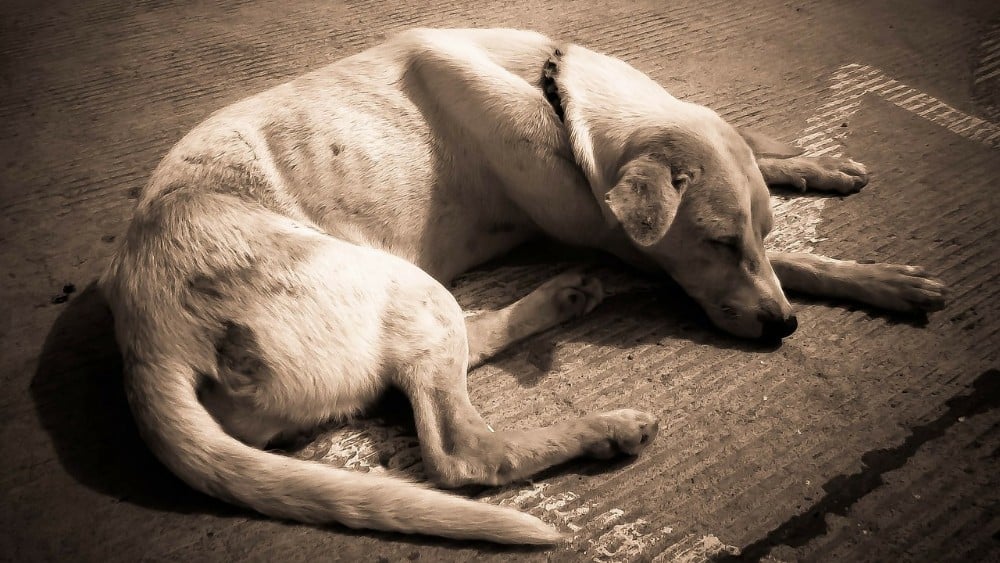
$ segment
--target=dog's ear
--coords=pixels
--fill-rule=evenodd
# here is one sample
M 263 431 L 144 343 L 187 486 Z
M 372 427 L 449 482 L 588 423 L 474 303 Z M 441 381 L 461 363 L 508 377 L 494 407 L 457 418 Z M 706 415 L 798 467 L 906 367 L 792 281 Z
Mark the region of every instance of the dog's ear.
M 751 148 L 756 158 L 766 157 L 771 158 L 788 158 L 801 155 L 804 151 L 800 148 L 793 145 L 776 140 L 765 134 L 753 130 L 740 128 L 738 132 Z
M 668 230 L 676 214 L 683 193 L 694 180 L 696 176 L 695 172 L 672 168 L 664 164 L 647 162 L 643 159 L 637 159 L 625 167 L 619 181 L 605 196 L 606 203 L 629 237 L 639 246 L 649 246 L 660 240 Z

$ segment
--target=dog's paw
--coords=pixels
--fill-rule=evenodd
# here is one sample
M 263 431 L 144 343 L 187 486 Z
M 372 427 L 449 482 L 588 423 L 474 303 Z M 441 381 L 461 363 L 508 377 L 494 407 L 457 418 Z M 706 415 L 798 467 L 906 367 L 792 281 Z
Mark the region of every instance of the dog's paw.
M 848 158 L 832 157 L 820 157 L 814 158 L 802 157 L 797 159 L 791 183 L 802 192 L 808 189 L 845 194 L 856 193 L 868 183 L 868 172 L 864 165 Z
M 603 287 L 599 279 L 574 272 L 567 272 L 550 279 L 536 290 L 539 296 L 543 298 L 552 309 L 556 323 L 565 321 L 590 312 L 604 299 Z
M 638 455 L 655 437 L 658 431 L 658 421 L 656 417 L 647 413 L 630 409 L 621 409 L 594 416 L 593 420 L 599 435 L 593 443 L 586 447 L 586 455 L 603 460 L 622 454 L 631 455 Z
M 861 292 L 858 299 L 887 310 L 908 313 L 929 312 L 944 309 L 947 287 L 944 282 L 928 273 L 922 268 L 914 266 L 880 263 L 857 262 L 859 274 L 856 278 Z

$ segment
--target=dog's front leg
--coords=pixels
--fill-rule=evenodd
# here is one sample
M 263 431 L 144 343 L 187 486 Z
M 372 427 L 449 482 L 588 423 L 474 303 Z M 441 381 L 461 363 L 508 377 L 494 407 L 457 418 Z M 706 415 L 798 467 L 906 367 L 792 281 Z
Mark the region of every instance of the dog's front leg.
M 792 156 L 793 157 L 758 157 L 757 163 L 766 183 L 770 186 L 790 186 L 804 192 L 808 189 L 843 194 L 856 193 L 868 183 L 868 172 L 864 165 L 848 158 Z
M 502 309 L 475 314 L 466 318 L 469 347 L 470 369 L 479 365 L 515 342 L 591 311 L 603 298 L 603 287 L 598 279 L 569 271 L 553 278 L 514 303 Z
M 802 156 L 803 149 L 775 139 L 770 136 L 754 130 L 740 129 L 739 132 L 753 152 L 766 184 L 770 186 L 790 186 L 803 192 L 808 189 L 845 194 L 857 192 L 868 183 L 868 173 L 865 166 L 849 158 L 821 156 L 817 157 Z
M 945 284 L 922 269 L 914 266 L 841 260 L 805 253 L 792 253 L 768 251 L 767 256 L 783 288 L 819 296 L 849 299 L 875 306 L 883 309 L 909 313 L 940 310 L 944 307 L 947 290 Z

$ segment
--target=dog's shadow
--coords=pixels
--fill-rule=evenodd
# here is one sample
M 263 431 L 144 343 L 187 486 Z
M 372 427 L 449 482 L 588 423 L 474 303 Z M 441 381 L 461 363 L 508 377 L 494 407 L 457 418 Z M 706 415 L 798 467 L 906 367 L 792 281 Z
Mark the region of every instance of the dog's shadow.
M 122 380 L 122 363 L 115 338 L 113 320 L 108 305 L 93 283 L 68 301 L 47 335 L 31 385 L 30 391 L 39 420 L 51 439 L 59 462 L 70 475 L 84 486 L 115 499 L 160 511 L 247 517 L 252 513 L 197 492 L 167 470 L 152 454 L 141 439 L 127 403 Z M 391 392 L 367 414 L 382 424 L 402 429 L 402 438 L 413 439 L 412 413 L 404 396 Z M 610 463 L 581 461 L 547 471 L 538 478 L 569 473 L 595 474 L 613 471 L 629 463 L 629 458 Z M 374 444 L 380 458 L 385 459 L 400 454 L 398 440 Z M 665 327 L 664 331 L 685 331 L 669 316 L 647 319 Z M 552 349 L 555 345 L 550 336 L 542 335 L 538 341 L 524 344 L 535 350 Z M 496 490 L 475 487 L 462 492 L 472 495 L 495 494 Z M 635 298 L 624 296 L 612 300 Z
M 782 343 L 738 338 L 715 327 L 701 307 L 675 282 L 664 274 L 654 274 L 633 269 L 610 255 L 592 250 L 568 247 L 556 242 L 546 241 L 517 249 L 497 264 L 542 267 L 556 259 L 567 261 L 565 268 L 586 270 L 600 278 L 616 278 L 631 287 L 607 296 L 599 307 L 581 319 L 569 323 L 571 335 L 568 339 L 566 327 L 554 328 L 515 344 L 488 361 L 516 378 L 522 386 L 539 385 L 553 369 L 558 369 L 556 356 L 560 345 L 568 341 L 618 348 L 623 351 L 652 345 L 689 342 L 724 350 L 737 350 L 747 352 L 773 352 L 780 349 Z M 808 304 L 864 312 L 869 318 L 880 319 L 889 324 L 901 324 L 919 328 L 927 326 L 929 321 L 926 312 L 903 313 L 880 310 L 851 300 L 820 297 L 798 293 L 788 292 L 794 306 Z M 582 323 L 593 330 L 582 330 L 574 325 Z M 521 288 L 526 292 L 532 288 Z
M 52 440 L 59 461 L 66 471 L 83 485 L 115 499 L 161 511 L 211 514 L 221 516 L 257 517 L 251 512 L 214 499 L 190 488 L 161 465 L 142 442 L 129 409 L 122 384 L 122 363 L 115 339 L 111 311 L 93 283 L 68 302 L 48 333 L 30 389 L 39 419 Z M 574 338 L 627 349 L 634 346 L 678 339 L 725 348 L 761 351 L 770 347 L 730 337 L 713 328 L 699 308 L 675 285 L 657 280 L 656 285 L 611 296 L 589 322 L 645 326 L 640 337 L 616 339 L 596 331 Z M 532 338 L 493 360 L 525 386 L 538 385 L 552 369 L 553 352 L 567 337 L 558 328 Z M 413 451 L 414 434 L 410 406 L 400 394 L 391 394 L 368 413 L 378 422 L 401 429 L 401 433 L 381 443 L 376 439 L 372 445 L 379 460 L 391 459 L 407 448 Z M 594 475 L 619 470 L 633 460 L 626 458 L 611 462 L 577 460 L 542 473 L 535 480 L 566 474 Z M 498 494 L 498 490 L 477 488 L 461 492 L 474 496 Z M 527 374 L 516 357 L 525 356 L 538 369 Z
M 50 438 L 61 467 L 82 485 L 119 501 L 165 512 L 209 514 L 224 517 L 258 518 L 255 513 L 220 501 L 196 491 L 177 478 L 156 459 L 141 439 L 127 403 L 122 378 L 122 363 L 115 338 L 111 312 L 96 286 L 92 284 L 68 301 L 47 335 L 29 390 L 39 419 Z M 363 426 L 386 425 L 401 435 L 389 440 L 371 443 L 381 460 L 397 456 L 416 441 L 409 404 L 401 394 L 391 392 L 356 424 Z M 497 493 L 497 489 L 471 488 L 459 492 L 472 496 Z M 595 472 L 603 469 L 582 465 L 567 467 L 568 472 Z M 407 541 L 405 536 L 375 532 L 377 536 Z M 409 539 L 419 544 L 436 543 L 434 538 Z M 347 534 L 362 534 L 337 526 L 332 526 Z
M 597 308 L 580 319 L 530 337 L 500 353 L 489 362 L 515 377 L 522 386 L 534 386 L 544 381 L 547 374 L 558 367 L 556 358 L 560 344 L 570 342 L 611 347 L 623 350 L 671 342 L 692 342 L 720 349 L 761 352 L 775 351 L 781 342 L 766 342 L 743 339 L 727 334 L 715 327 L 697 303 L 666 275 L 638 271 L 607 254 L 596 251 L 565 246 L 555 242 L 545 241 L 517 249 L 497 264 L 544 267 L 559 259 L 566 269 L 582 270 L 603 280 L 610 280 L 611 291 Z M 522 292 L 529 292 L 534 287 L 522 287 Z M 488 264 L 483 268 L 490 269 L 494 265 Z
M 239 514 L 239 509 L 215 500 L 188 487 L 158 462 L 141 440 L 128 407 L 122 383 L 122 364 L 115 339 L 110 310 L 95 285 L 91 284 L 67 303 L 47 336 L 30 390 L 40 423 L 50 436 L 60 463 L 71 476 L 87 487 L 119 500 L 155 509 L 186 513 Z

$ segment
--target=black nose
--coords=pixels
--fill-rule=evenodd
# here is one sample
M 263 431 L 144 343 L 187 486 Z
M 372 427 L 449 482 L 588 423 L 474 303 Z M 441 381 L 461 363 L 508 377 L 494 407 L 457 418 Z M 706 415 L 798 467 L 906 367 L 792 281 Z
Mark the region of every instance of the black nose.
M 779 340 L 792 334 L 797 329 L 798 325 L 796 316 L 792 315 L 784 319 L 761 319 L 762 325 L 762 333 L 761 338 L 765 340 Z

